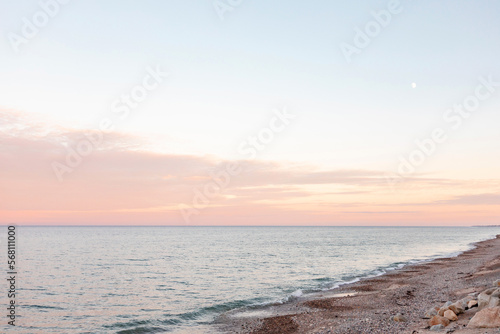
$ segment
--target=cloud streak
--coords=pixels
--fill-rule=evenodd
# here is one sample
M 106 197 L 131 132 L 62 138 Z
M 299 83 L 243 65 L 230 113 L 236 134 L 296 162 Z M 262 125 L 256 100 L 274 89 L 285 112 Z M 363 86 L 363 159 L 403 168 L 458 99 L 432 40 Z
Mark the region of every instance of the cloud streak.
M 210 172 L 230 162 L 216 157 L 148 152 L 146 139 L 117 132 L 107 132 L 103 144 L 62 182 L 58 182 L 50 163 L 64 158 L 68 146 L 82 138 L 88 131 L 52 125 L 41 120 L 33 121 L 27 114 L 2 109 L 0 113 L 0 208 L 2 222 L 83 224 L 86 218 L 88 224 L 183 224 L 176 208 L 180 204 L 190 200 L 194 188 L 207 182 Z M 415 177 L 406 181 L 413 185 L 406 195 L 409 200 L 407 205 L 387 189 L 384 171 L 354 169 L 320 170 L 314 166 L 254 160 L 256 161 L 238 161 L 244 169 L 213 202 L 198 220 L 204 224 L 250 223 L 253 216 L 257 224 L 273 224 L 280 214 L 283 222 L 329 224 L 347 223 L 380 224 L 386 219 L 388 223 L 400 220 L 413 221 L 415 214 L 423 211 L 421 205 L 431 207 L 457 205 L 499 205 L 500 195 L 491 190 L 492 185 L 499 185 L 498 179 L 492 183 L 425 177 Z M 429 199 L 422 193 L 438 186 L 442 192 L 434 199 Z M 466 193 L 470 189 L 481 190 L 485 194 L 471 195 Z M 457 196 L 455 190 L 459 186 L 464 188 L 464 194 Z M 355 211 L 346 211 L 346 207 L 356 207 Z

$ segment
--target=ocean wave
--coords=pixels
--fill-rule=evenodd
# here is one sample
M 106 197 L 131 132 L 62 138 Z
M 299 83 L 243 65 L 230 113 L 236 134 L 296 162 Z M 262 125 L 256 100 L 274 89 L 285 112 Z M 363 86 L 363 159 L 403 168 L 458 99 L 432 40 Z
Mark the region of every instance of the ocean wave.
M 169 330 L 165 329 L 167 328 L 155 327 L 136 327 L 136 328 L 118 331 L 117 334 L 136 334 L 155 333 L 164 333 Z

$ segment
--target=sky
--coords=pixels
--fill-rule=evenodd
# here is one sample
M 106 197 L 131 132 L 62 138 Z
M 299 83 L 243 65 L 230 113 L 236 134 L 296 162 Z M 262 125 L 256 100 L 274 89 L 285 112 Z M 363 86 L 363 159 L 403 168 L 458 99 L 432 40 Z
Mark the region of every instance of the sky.
M 38 1 L 0 1 L 0 224 L 55 225 L 455 225 L 500 224 L 500 112 L 500 23 L 497 17 L 500 5 L 497 1 L 306 1 L 223 0 L 187 2 L 179 0 L 113 1 L 44 0 Z

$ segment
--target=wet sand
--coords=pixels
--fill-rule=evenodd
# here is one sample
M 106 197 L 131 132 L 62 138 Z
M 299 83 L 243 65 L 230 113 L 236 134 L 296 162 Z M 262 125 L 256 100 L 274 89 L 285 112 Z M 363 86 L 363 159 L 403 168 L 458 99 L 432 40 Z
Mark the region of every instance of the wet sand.
M 476 248 L 465 252 L 456 257 L 439 259 L 432 261 L 407 266 L 384 275 L 364 280 L 329 291 L 306 296 L 284 304 L 272 305 L 261 309 L 244 311 L 238 310 L 226 313 L 217 320 L 219 329 L 224 333 L 272 334 L 301 333 L 321 334 L 332 333 L 340 334 L 347 333 L 406 333 L 410 334 L 427 333 L 436 333 L 428 330 L 428 320 L 423 318 L 426 311 L 432 307 L 460 299 L 471 293 L 480 292 L 492 286 L 492 282 L 500 278 L 500 234 L 494 239 L 476 243 Z M 458 320 L 447 327 L 442 333 L 452 331 L 459 334 L 475 334 L 498 333 L 498 329 L 469 329 L 465 327 L 478 308 L 473 308 L 460 315 Z M 398 313 L 404 315 L 407 321 L 397 322 L 392 319 Z

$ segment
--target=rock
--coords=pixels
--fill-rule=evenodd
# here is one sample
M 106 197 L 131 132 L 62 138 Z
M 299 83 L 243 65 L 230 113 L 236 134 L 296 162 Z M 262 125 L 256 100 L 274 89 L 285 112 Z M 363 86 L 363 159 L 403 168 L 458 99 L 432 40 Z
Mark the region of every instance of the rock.
M 448 326 L 450 322 L 447 318 L 437 315 L 433 317 L 429 320 L 429 326 L 439 325 L 440 324 L 444 326 L 444 327 Z
M 393 317 L 393 319 L 394 321 L 399 322 L 406 322 L 407 320 L 407 318 L 401 314 L 398 314 Z
M 494 287 L 500 287 L 500 280 L 496 280 L 493 284 Z
M 452 311 L 456 314 L 460 313 L 459 312 L 457 306 L 456 306 L 453 304 L 452 304 L 448 306 L 448 309 Z
M 451 321 L 456 321 L 458 318 L 456 314 L 450 309 L 450 310 L 445 311 L 444 316 L 446 318 Z
M 493 307 L 500 306 L 500 288 L 493 288 L 485 290 L 478 295 L 478 306 L 480 310 L 489 307 L 489 308 Z
M 442 316 L 444 316 L 445 312 L 449 310 L 452 310 L 456 315 L 458 311 L 458 308 L 452 305 L 450 305 L 445 307 L 444 306 L 437 311 L 437 315 Z
M 435 325 L 430 327 L 430 330 L 433 331 L 440 331 L 444 329 L 446 327 L 441 324 L 438 325 Z
M 447 301 L 442 307 L 443 308 L 447 307 L 453 304 L 451 301 Z
M 470 321 L 467 327 L 472 328 L 493 328 L 500 327 L 500 306 L 495 306 L 497 307 L 488 308 L 478 311 Z
M 478 306 L 478 302 L 476 300 L 472 300 L 467 304 L 468 308 L 469 309 L 470 309 L 474 307 L 477 307 Z
M 491 295 L 495 289 L 496 288 L 490 288 L 492 289 L 488 289 L 482 292 L 478 295 L 478 305 L 482 307 L 488 306 Z
M 475 298 L 470 295 L 469 295 L 465 297 L 460 300 L 458 300 L 464 304 L 464 308 L 467 309 L 467 304 L 469 301 L 474 299 Z
M 434 308 L 429 309 L 426 313 L 425 312 L 424 319 L 429 319 L 436 315 L 437 315 L 437 310 Z
M 467 305 L 468 304 L 461 302 L 463 301 L 457 301 L 451 306 L 453 306 L 457 309 L 456 310 L 455 312 L 451 307 L 450 309 L 454 311 L 456 315 L 463 313 Z

